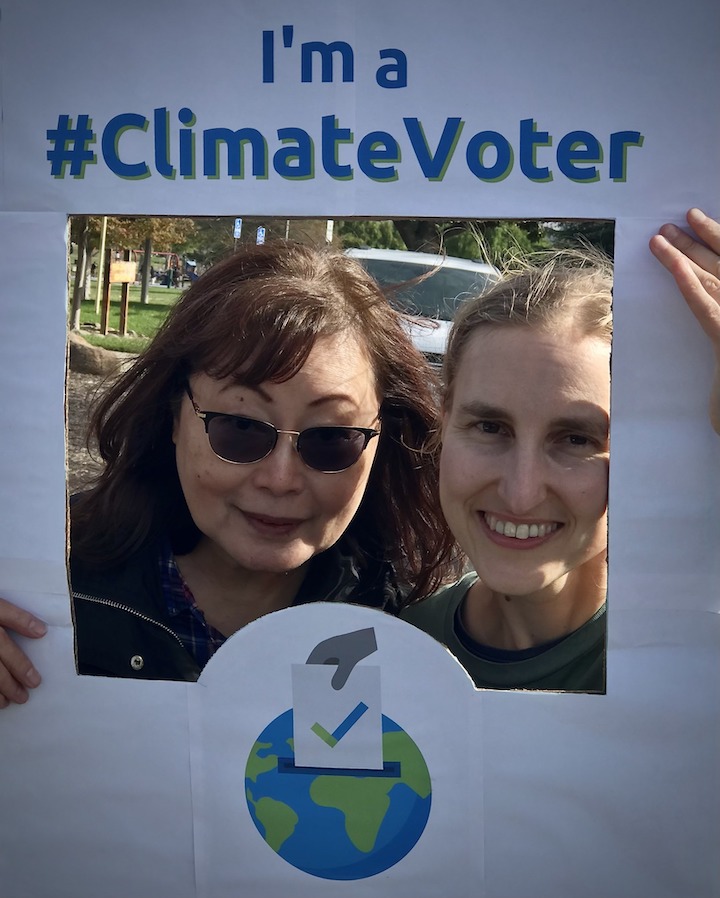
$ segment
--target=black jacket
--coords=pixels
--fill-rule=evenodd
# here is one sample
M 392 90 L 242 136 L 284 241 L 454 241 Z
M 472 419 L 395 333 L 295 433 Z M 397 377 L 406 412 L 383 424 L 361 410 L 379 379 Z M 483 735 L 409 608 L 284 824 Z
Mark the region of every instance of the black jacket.
M 201 669 L 174 632 L 161 590 L 160 547 L 153 543 L 144 546 L 127 560 L 112 567 L 96 568 L 71 556 L 71 584 L 75 633 L 76 662 L 79 674 L 145 679 L 196 681 Z M 294 604 L 302 604 L 312 601 L 342 601 L 380 608 L 397 614 L 401 599 L 390 565 L 379 561 L 359 572 L 350 553 L 342 549 L 339 544 L 314 558 Z

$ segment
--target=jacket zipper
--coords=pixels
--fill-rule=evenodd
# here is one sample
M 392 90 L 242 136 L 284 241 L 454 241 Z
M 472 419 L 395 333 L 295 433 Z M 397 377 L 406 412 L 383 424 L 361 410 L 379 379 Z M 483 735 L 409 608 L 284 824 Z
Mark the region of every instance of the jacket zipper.
M 154 625 L 162 629 L 174 638 L 184 650 L 185 647 L 179 636 L 170 628 L 161 622 L 157 621 L 130 607 L 114 601 L 82 593 L 73 592 L 73 597 L 126 612 L 146 622 Z

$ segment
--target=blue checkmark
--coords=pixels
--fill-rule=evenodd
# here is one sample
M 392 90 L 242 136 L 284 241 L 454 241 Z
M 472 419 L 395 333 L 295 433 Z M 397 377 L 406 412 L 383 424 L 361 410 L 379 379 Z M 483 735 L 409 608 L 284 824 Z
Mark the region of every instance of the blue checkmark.
M 312 725 L 311 730 L 330 747 L 334 748 L 337 744 L 368 710 L 368 706 L 364 702 L 360 701 L 357 705 L 336 728 L 332 733 L 328 731 L 320 724 L 316 722 Z

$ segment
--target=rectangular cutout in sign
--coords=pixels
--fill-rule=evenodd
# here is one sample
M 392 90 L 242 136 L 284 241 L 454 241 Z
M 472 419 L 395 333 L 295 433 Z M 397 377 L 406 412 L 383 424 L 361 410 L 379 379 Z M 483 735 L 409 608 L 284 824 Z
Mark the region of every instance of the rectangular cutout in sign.
M 321 337 L 306 360 L 287 370 L 276 366 L 288 351 L 278 324 L 262 318 L 270 303 L 260 301 L 251 318 L 226 318 L 211 341 L 207 316 L 227 316 L 229 305 L 217 302 L 211 263 L 220 248 L 233 250 L 232 220 L 198 220 L 188 225 L 187 254 L 150 253 L 138 267 L 156 273 L 131 289 L 129 320 L 133 342 L 109 345 L 132 350 L 115 382 L 71 369 L 68 380 L 70 492 L 86 491 L 73 505 L 71 572 L 80 650 L 80 672 L 154 679 L 193 679 L 228 636 L 255 617 L 299 601 L 344 600 L 382 607 L 385 594 L 364 586 L 370 546 L 381 527 L 355 510 L 377 502 L 378 483 L 398 484 L 401 477 L 375 480 L 377 468 L 394 464 L 417 468 L 417 450 L 438 426 L 438 371 L 445 379 L 442 450 L 420 480 L 408 480 L 404 526 L 418 508 L 412 489 L 441 490 L 430 507 L 435 537 L 449 525 L 466 559 L 463 579 L 419 594 L 401 615 L 446 644 L 481 688 L 605 692 L 607 497 L 612 269 L 597 250 L 612 249 L 612 222 L 456 223 L 443 235 L 436 222 L 338 222 L 334 234 L 348 246 L 332 263 L 344 279 L 329 294 L 334 305 L 371 273 L 403 318 L 375 317 L 347 345 L 339 343 L 327 308 L 318 304 Z M 269 220 L 267 246 L 245 242 L 221 264 L 227 278 L 248 254 L 258 265 L 274 253 L 278 236 L 293 232 L 307 243 L 302 265 L 281 253 L 271 264 L 289 269 L 292 307 L 321 302 L 314 281 L 309 294 L 302 280 L 326 236 L 326 221 Z M 83 663 L 83 627 L 122 633 L 123 608 L 149 619 L 152 633 L 162 632 L 171 661 L 152 666 L 141 652 L 123 657 L 123 668 L 102 666 L 113 654 L 97 643 Z M 400 378 L 386 396 L 374 396 L 379 374 L 367 366 L 366 340 L 375 327 L 399 347 L 413 391 Z M 110 472 L 99 486 L 92 483 L 103 467 L 80 451 L 93 386 L 111 397 L 100 413 L 100 443 L 109 448 Z M 173 372 L 128 367 L 174 309 L 174 325 L 162 335 Z M 425 434 L 402 430 L 400 460 L 390 463 L 384 454 L 397 417 L 423 408 Z M 231 558 L 226 574 L 242 573 L 242 595 L 257 587 L 256 599 L 238 610 L 207 571 L 221 571 Z M 400 249 L 403 240 L 427 245 L 433 232 L 442 246 L 475 258 Z M 157 591 L 139 599 L 132 581 L 147 568 L 160 574 Z M 402 529 L 390 530 L 380 556 L 403 554 Z M 408 582 L 409 573 L 374 567 L 375 583 Z M 93 298 L 84 302 L 82 334 L 102 346 L 92 327 Z M 264 374 L 258 383 L 247 375 L 267 343 Z M 166 270 L 191 289 L 185 296 L 157 273 Z M 264 297 L 287 288 L 263 274 Z M 111 526 L 96 521 L 118 502 Z M 395 611 L 406 602 L 407 587 L 393 601 Z M 450 338 L 452 323 L 464 330 L 462 340 Z M 520 240 L 531 253 L 518 265 Z M 198 311 L 183 318 L 183 309 L 196 301 Z M 111 602 L 116 621 L 102 623 Z M 377 245 L 352 248 L 374 236 Z M 108 576 L 92 573 L 102 563 Z M 247 348 L 233 335 L 246 334 Z

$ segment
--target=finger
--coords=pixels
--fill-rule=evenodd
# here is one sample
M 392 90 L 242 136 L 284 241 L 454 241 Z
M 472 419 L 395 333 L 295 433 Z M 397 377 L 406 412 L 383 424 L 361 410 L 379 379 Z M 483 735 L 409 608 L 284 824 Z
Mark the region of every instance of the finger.
M 26 688 L 36 688 L 41 682 L 40 675 L 30 660 L 7 632 L 0 627 L 0 692 L 13 701 L 27 700 Z
M 690 227 L 694 230 L 698 237 L 720 256 L 720 223 L 706 215 L 700 209 L 694 208 L 687 213 L 687 220 Z
M 662 235 L 655 235 L 650 242 L 651 250 L 661 263 L 670 271 L 689 307 L 713 343 L 716 352 L 720 353 L 720 281 L 714 279 L 692 262 Z
M 44 636 L 48 629 L 44 622 L 29 612 L 5 600 L 0 598 L 0 627 L 6 628 L 26 637 L 37 638 Z
M 4 703 L 0 706 L 5 707 L 11 703 L 21 704 L 27 702 L 29 695 L 27 689 L 15 678 L 5 666 L 0 662 L 0 696 Z
M 660 229 L 660 234 L 672 245 L 687 256 L 690 260 L 711 276 L 720 280 L 720 256 L 712 249 L 705 245 L 672 224 L 665 224 Z

